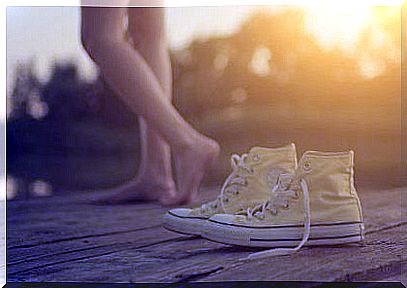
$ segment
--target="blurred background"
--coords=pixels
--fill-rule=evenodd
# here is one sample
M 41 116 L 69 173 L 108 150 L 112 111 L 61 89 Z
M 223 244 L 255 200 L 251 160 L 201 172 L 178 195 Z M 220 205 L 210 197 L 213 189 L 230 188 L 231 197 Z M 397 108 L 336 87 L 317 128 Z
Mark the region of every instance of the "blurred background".
M 207 185 L 220 185 L 229 171 L 229 158 L 232 153 L 243 153 L 253 145 L 274 146 L 296 142 L 300 156 L 305 150 L 339 151 L 353 149 L 355 153 L 356 183 L 360 185 L 387 186 L 402 186 L 401 159 L 401 15 L 400 7 L 374 7 L 360 6 L 356 3 L 352 6 L 319 6 L 301 7 L 275 6 L 181 7 L 165 9 L 173 72 L 174 103 L 183 115 L 200 131 L 218 140 L 222 148 L 221 160 L 205 179 Z M 139 158 L 139 143 L 137 119 L 109 88 L 80 44 L 80 7 L 7 7 L 7 115 L 0 115 L 7 123 L 7 199 L 21 199 L 67 193 L 77 193 L 112 187 L 133 178 L 137 170 Z

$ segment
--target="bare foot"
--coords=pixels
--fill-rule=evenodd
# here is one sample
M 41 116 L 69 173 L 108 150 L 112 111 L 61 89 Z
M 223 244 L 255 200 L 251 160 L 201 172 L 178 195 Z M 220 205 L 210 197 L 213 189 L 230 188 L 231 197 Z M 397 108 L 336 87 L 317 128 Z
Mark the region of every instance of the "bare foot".
M 171 204 L 176 196 L 176 192 L 175 185 L 173 181 L 167 181 L 167 183 L 160 183 L 160 184 L 155 181 L 140 179 L 136 179 L 129 182 L 114 188 L 105 191 L 105 195 L 99 198 L 93 200 L 94 203 L 101 204 L 108 204 L 113 205 L 118 204 L 122 204 L 134 202 L 138 202 L 159 201 L 162 205 L 167 205 Z
M 176 175 L 178 193 L 176 199 L 172 199 L 178 204 L 185 204 L 193 202 L 198 193 L 200 184 L 205 172 L 212 164 L 218 156 L 220 148 L 218 142 L 206 137 L 200 137 L 194 144 L 187 147 L 183 147 L 180 149 L 173 149 L 174 156 Z

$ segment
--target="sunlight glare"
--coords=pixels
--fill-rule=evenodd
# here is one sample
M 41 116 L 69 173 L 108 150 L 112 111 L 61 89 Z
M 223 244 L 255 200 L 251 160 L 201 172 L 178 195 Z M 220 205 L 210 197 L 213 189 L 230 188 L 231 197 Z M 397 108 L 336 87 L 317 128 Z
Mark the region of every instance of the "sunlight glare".
M 314 35 L 322 47 L 329 49 L 338 47 L 346 52 L 352 52 L 356 45 L 360 35 L 363 30 L 369 22 L 371 18 L 371 12 L 369 7 L 365 5 L 358 5 L 355 2 L 352 6 L 340 5 L 333 5 L 331 0 L 329 1 L 330 5 L 325 2 L 318 5 L 312 5 L 305 8 L 306 12 L 306 28 L 310 33 Z
M 272 55 L 270 49 L 264 46 L 259 46 L 261 47 L 257 47 L 253 54 L 251 61 L 249 64 L 249 71 L 259 76 L 264 77 L 270 74 L 271 70 L 270 66 L 270 62 Z

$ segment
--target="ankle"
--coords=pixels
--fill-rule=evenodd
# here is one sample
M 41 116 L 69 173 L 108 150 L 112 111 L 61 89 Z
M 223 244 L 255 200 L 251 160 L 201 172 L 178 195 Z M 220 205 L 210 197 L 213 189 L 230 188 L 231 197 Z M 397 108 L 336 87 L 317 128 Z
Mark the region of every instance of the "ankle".
M 174 183 L 174 181 L 172 177 L 172 173 L 164 171 L 163 169 L 159 169 L 151 167 L 147 167 L 149 168 L 142 171 L 139 171 L 137 175 L 134 179 L 134 182 L 139 182 L 151 184 L 156 184 L 161 186 L 165 186 L 169 184 Z
M 176 155 L 185 153 L 192 150 L 197 143 L 198 142 L 197 137 L 195 137 L 188 135 L 179 140 L 174 146 L 173 149 L 174 154 Z
M 218 143 L 212 139 L 204 135 L 197 132 L 182 138 L 179 142 L 173 149 L 177 154 L 177 152 L 181 153 L 183 152 L 185 153 L 189 151 L 193 151 L 205 149 L 218 148 Z

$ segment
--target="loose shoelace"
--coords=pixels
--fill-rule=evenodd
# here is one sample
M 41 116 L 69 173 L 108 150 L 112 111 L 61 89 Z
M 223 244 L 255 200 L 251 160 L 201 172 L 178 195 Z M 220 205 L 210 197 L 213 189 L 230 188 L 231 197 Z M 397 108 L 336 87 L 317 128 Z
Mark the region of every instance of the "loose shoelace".
M 232 173 L 228 176 L 221 188 L 220 195 L 215 200 L 202 205 L 201 208 L 204 211 L 211 211 L 218 208 L 219 203 L 224 213 L 226 213 L 225 204 L 223 203 L 228 201 L 227 194 L 235 195 L 239 193 L 239 186 L 247 184 L 245 178 L 247 175 L 254 174 L 251 165 L 247 164 L 246 161 L 248 154 L 245 153 L 240 156 L 237 154 L 232 154 L 231 159 Z M 237 184 L 230 187 L 227 187 L 233 184 Z
M 245 213 L 249 219 L 257 218 L 262 219 L 267 211 L 275 215 L 279 208 L 288 209 L 288 197 L 297 197 L 298 182 L 303 193 L 305 213 L 304 214 L 304 233 L 301 242 L 294 248 L 275 248 L 250 254 L 248 257 L 240 260 L 249 260 L 263 258 L 271 256 L 286 255 L 296 252 L 307 242 L 310 232 L 310 206 L 308 186 L 305 180 L 301 178 L 295 179 L 293 178 L 289 181 L 292 183 L 288 186 L 285 185 L 279 176 L 277 183 L 272 190 L 273 195 L 278 194 L 272 200 L 268 200 L 250 209 L 246 209 Z

